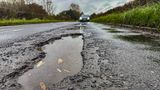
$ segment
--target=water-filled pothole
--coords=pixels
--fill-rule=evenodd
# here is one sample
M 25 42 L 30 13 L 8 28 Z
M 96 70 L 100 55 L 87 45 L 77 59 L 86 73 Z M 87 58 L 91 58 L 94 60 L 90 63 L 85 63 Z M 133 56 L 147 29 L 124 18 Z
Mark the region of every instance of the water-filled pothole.
M 155 46 L 159 46 L 160 45 L 159 41 L 156 41 L 157 38 L 156 37 L 152 37 L 145 35 L 119 35 L 114 37 L 117 38 L 127 41 L 134 43 L 139 43 L 147 45 Z
M 46 57 L 41 61 L 37 63 L 33 69 L 27 72 L 18 79 L 18 83 L 19 83 L 23 86 L 23 90 L 47 90 L 47 86 L 52 85 L 59 82 L 68 76 L 71 76 L 78 73 L 81 70 L 82 66 L 82 58 L 81 53 L 83 45 L 83 43 L 82 36 L 73 37 L 69 36 L 70 37 L 65 37 L 59 40 L 54 41 L 54 42 L 44 46 L 42 49 L 45 53 L 46 51 Z

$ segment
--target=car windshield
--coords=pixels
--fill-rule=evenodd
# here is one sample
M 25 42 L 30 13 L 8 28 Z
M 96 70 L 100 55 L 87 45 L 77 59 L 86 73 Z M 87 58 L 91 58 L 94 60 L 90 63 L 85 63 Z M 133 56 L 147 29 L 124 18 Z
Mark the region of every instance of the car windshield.
M 83 15 L 80 17 L 87 18 L 90 16 L 88 15 Z

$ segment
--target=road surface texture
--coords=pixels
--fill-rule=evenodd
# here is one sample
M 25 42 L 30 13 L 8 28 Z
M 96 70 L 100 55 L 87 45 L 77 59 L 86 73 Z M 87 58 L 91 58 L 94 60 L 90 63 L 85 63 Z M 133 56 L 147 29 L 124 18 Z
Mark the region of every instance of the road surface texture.
M 136 32 L 136 30 L 132 30 L 99 24 L 93 23 L 84 23 L 73 22 L 68 23 L 67 22 L 63 23 L 58 23 L 27 25 L 4 27 L 0 29 L 1 42 L 0 55 L 0 90 L 63 90 L 160 90 L 160 85 L 160 44 L 159 37 L 143 32 Z
M 10 26 L 6 26 L 0 27 L 0 42 L 1 42 L 0 44 L 11 43 L 15 41 L 15 40 L 18 41 L 16 40 L 21 40 L 21 39 L 26 37 L 26 36 L 34 34 L 40 32 L 46 31 L 51 29 L 55 29 L 61 27 L 63 27 L 70 24 L 74 24 L 73 23 L 67 22 L 68 23 L 64 22 L 62 23 L 56 23 L 40 24 L 36 24 L 24 25 Z

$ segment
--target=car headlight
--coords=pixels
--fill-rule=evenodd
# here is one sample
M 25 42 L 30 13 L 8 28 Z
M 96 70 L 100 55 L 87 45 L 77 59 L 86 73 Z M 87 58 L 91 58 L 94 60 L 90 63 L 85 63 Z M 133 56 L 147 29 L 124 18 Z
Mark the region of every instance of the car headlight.
M 78 18 L 81 20 L 82 20 L 82 17 Z

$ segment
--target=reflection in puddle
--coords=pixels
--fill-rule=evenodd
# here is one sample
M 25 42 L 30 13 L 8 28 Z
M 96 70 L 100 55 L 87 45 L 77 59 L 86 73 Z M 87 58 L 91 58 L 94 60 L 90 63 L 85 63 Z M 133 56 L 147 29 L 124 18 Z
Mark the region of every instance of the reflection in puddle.
M 119 35 L 115 38 L 118 38 L 126 41 L 133 42 L 146 43 L 152 42 L 153 41 L 152 38 L 144 36 L 145 35 Z
M 82 26 L 81 25 L 80 30 L 83 30 L 87 28 L 83 26 Z
M 153 38 L 142 35 L 119 35 L 115 37 L 126 41 L 133 42 L 133 43 L 136 42 L 137 43 L 150 44 L 155 41 L 154 40 Z
M 80 27 L 76 26 L 75 27 L 71 27 L 66 29 L 67 30 L 80 30 Z
M 111 30 L 107 32 L 114 33 L 124 33 L 122 31 L 112 30 Z
M 122 29 L 110 28 L 103 28 L 103 30 L 105 30 L 110 33 L 132 33 L 130 32 Z
M 134 43 L 145 44 L 143 45 L 148 45 L 151 47 L 148 48 L 146 48 L 144 49 L 156 51 L 160 51 L 160 47 L 158 46 L 160 46 L 160 42 L 158 37 L 151 37 L 144 35 L 119 35 L 114 37 L 127 41 Z
M 160 52 L 160 46 L 150 46 L 152 47 L 144 48 L 146 50 L 156 51 Z
M 159 65 L 160 65 L 160 60 L 159 59 L 156 59 L 152 61 L 156 63 Z
M 63 28 L 66 30 L 82 30 L 87 29 L 89 28 L 85 25 L 80 25 L 82 24 L 79 25 L 71 26 L 67 28 Z
M 119 42 L 120 41 L 121 43 L 121 40 L 126 41 L 128 41 L 124 43 L 128 44 L 128 42 L 130 42 L 129 44 L 136 44 L 140 45 L 141 43 L 142 47 L 141 49 L 146 50 L 160 52 L 160 38 L 158 37 L 153 36 L 149 35 L 147 35 L 137 32 L 133 30 L 129 30 L 125 28 L 120 28 L 112 27 L 104 25 L 100 25 L 98 24 L 98 29 L 101 29 L 98 32 L 100 33 L 101 31 L 101 36 L 99 37 L 109 40 L 109 39 L 114 40 Z M 95 25 L 96 27 L 97 25 L 97 24 Z M 106 32 L 103 32 L 104 31 Z
M 112 30 L 110 31 L 115 30 L 117 29 L 114 28 L 103 28 L 103 30 Z
M 24 90 L 47 90 L 47 86 L 50 85 L 57 83 L 64 79 L 65 77 L 70 76 L 76 74 L 81 70 L 82 64 L 82 59 L 81 54 L 83 43 L 82 36 L 71 38 L 73 37 L 65 37 L 60 40 L 57 40 L 53 43 L 48 44 L 50 45 L 45 45 L 43 48 L 43 49 L 46 53 L 46 57 L 42 61 L 38 62 L 34 68 L 34 69 L 31 70 L 27 72 L 22 76 L 19 78 L 18 82 L 22 85 Z

